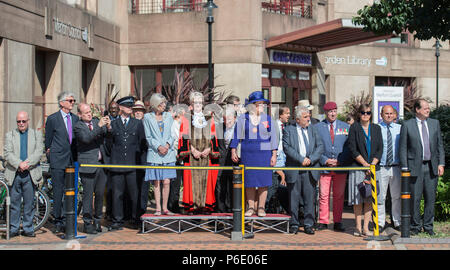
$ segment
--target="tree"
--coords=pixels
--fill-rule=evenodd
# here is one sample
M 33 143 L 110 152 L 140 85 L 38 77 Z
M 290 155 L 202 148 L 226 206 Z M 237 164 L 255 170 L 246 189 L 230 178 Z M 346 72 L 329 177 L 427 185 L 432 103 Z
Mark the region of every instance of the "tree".
M 373 32 L 377 34 L 386 34 L 395 33 L 397 35 L 406 30 L 414 34 L 414 38 L 421 40 L 427 40 L 434 38 L 444 41 L 450 39 L 450 0 L 379 0 L 370 6 L 366 5 L 356 13 L 359 15 L 353 18 L 353 22 L 364 26 L 364 30 Z

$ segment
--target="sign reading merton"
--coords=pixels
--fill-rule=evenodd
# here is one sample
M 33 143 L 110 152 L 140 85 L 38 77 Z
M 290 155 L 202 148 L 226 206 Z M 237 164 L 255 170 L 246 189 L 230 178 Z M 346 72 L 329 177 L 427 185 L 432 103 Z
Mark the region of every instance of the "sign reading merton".
M 69 23 L 62 22 L 57 18 L 53 18 L 54 24 L 54 30 L 55 32 L 64 36 L 68 36 L 70 38 L 75 39 L 82 40 L 87 43 L 88 43 L 88 29 L 87 27 L 83 28 L 85 29 L 74 26 Z
M 293 65 L 300 66 L 311 66 L 312 64 L 312 54 L 306 53 L 291 52 L 287 51 L 271 50 L 270 53 L 270 63 L 275 64 Z

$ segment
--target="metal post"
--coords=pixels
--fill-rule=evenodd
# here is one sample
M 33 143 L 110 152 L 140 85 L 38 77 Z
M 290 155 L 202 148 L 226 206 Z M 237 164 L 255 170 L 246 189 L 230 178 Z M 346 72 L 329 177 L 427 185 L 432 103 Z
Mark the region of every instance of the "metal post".
M 439 86 L 438 88 L 439 81 L 438 83 L 439 77 L 439 61 L 440 51 L 439 49 L 441 46 L 438 39 L 436 39 L 436 42 L 434 46 L 432 47 L 436 47 L 436 53 L 435 51 L 436 61 L 436 108 L 440 107 L 439 106 Z
M 75 190 L 74 183 L 75 167 L 67 167 L 65 170 L 65 214 L 66 218 L 65 239 L 68 240 L 75 239 L 75 224 L 76 220 L 75 203 Z
M 401 175 L 401 237 L 404 238 L 409 238 L 410 236 L 411 209 L 411 202 L 410 179 L 410 170 L 406 169 L 407 170 L 402 170 Z
M 231 235 L 231 240 L 235 241 L 236 240 L 243 240 L 242 229 L 242 212 L 243 210 L 241 205 L 242 199 L 242 171 L 240 167 L 236 166 L 233 169 L 233 229 Z
M 208 0 L 208 1 L 204 6 L 208 11 L 208 15 L 206 21 L 208 25 L 208 87 L 210 92 L 209 97 L 210 101 L 212 101 L 214 94 L 211 92 L 214 87 L 213 78 L 212 55 L 212 24 L 214 23 L 213 10 L 213 9 L 218 7 L 213 2 L 213 0 Z

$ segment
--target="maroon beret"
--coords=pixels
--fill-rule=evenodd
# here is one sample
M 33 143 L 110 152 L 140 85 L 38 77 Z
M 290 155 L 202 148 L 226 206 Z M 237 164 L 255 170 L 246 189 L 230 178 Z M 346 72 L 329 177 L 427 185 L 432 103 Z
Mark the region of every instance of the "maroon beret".
M 330 110 L 337 109 L 337 105 L 336 103 L 331 101 L 331 102 L 326 103 L 323 107 L 324 111 L 328 111 Z

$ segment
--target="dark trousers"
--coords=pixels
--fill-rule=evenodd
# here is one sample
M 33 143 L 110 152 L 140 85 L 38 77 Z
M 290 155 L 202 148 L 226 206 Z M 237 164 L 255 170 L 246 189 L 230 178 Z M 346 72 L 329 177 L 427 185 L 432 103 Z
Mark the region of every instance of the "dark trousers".
M 97 168 L 96 172 L 88 174 L 84 173 L 80 173 L 80 175 L 83 187 L 83 219 L 84 223 L 89 223 L 89 224 L 94 222 L 99 223 L 102 218 L 103 214 L 103 199 L 105 189 L 106 181 L 106 174 L 102 168 Z M 95 193 L 95 199 L 93 198 Z
M 427 162 L 422 165 L 422 172 L 419 176 L 410 178 L 410 183 L 412 202 L 412 208 L 411 229 L 421 230 L 422 225 L 420 211 L 420 203 L 423 194 L 424 200 L 424 207 L 423 226 L 424 230 L 433 230 L 434 214 L 434 207 L 435 203 L 438 178 L 437 176 L 432 174 L 431 163 Z
M 106 189 L 105 187 L 106 193 L 105 199 L 106 201 L 106 210 L 105 214 L 108 219 L 111 219 L 112 217 L 112 187 L 111 172 L 108 170 L 106 170 Z
M 313 227 L 315 218 L 314 207 L 314 197 L 315 191 L 316 181 L 311 178 L 309 172 L 300 172 L 299 177 L 297 181 L 293 183 L 287 183 L 288 187 L 289 201 L 289 207 L 291 216 L 291 220 L 290 222 L 292 227 L 298 227 L 300 223 L 298 213 L 299 207 L 299 203 L 300 199 L 303 199 L 304 213 L 304 227 Z
M 222 170 L 219 178 L 216 184 L 215 191 L 217 210 L 217 212 L 222 213 L 232 213 L 232 208 L 233 180 L 233 172 L 230 170 Z
M 138 191 L 137 184 L 136 171 L 132 171 L 128 172 L 111 172 L 112 190 L 112 212 L 113 216 L 112 220 L 114 224 L 120 224 L 120 225 L 124 223 L 124 208 L 123 204 L 125 191 L 127 190 L 132 203 L 131 211 L 131 219 L 134 221 L 138 221 L 137 213 L 138 199 Z
M 180 213 L 181 211 L 179 206 L 180 192 L 181 184 L 183 180 L 183 170 L 177 170 L 177 176 L 176 178 L 171 180 L 170 185 L 170 189 L 168 201 L 168 210 L 169 210 L 174 213 Z M 176 166 L 180 165 L 177 162 Z M 147 197 L 148 199 L 148 194 Z
M 11 201 L 10 210 L 10 231 L 14 233 L 18 232 L 20 228 L 21 206 L 23 198 L 23 228 L 24 232 L 29 233 L 34 231 L 33 223 L 34 211 L 35 207 L 34 202 L 34 196 L 35 188 L 29 173 L 22 175 L 16 174 L 13 184 L 10 190 L 10 197 Z
M 65 226 L 65 220 L 63 206 L 63 201 L 65 185 L 65 169 L 59 169 L 51 168 L 51 172 L 53 191 L 53 214 L 55 221 L 55 225 L 58 225 Z

